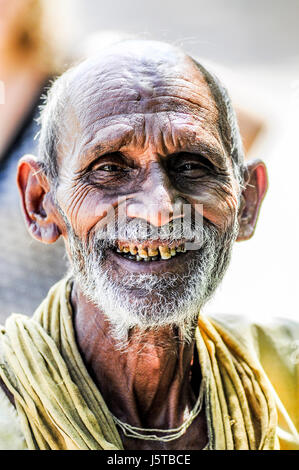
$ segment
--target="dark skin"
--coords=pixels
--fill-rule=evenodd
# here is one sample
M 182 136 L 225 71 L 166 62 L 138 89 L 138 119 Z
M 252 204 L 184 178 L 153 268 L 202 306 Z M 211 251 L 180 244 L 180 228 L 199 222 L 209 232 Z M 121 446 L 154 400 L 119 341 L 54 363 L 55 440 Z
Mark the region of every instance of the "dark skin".
M 235 216 L 239 218 L 240 226 L 239 241 L 252 237 L 260 205 L 266 191 L 267 179 L 264 163 L 256 161 L 247 165 L 240 207 L 238 203 L 239 187 L 233 172 L 232 162 L 223 144 L 218 125 L 218 110 L 205 79 L 190 59 L 175 49 L 164 44 L 144 41 L 115 46 L 109 54 L 101 54 L 96 63 L 78 67 L 71 84 L 70 101 L 64 116 L 63 138 L 59 150 L 59 181 L 56 191 L 56 198 L 76 234 L 84 241 L 100 227 L 109 204 L 116 208 L 120 198 L 128 197 L 126 212 L 128 217 L 142 219 L 156 226 L 170 222 L 177 204 L 188 203 L 196 210 L 197 204 L 203 204 L 204 220 L 222 232 L 230 228 Z M 111 412 L 125 422 L 146 428 L 171 428 L 179 426 L 184 420 L 184 411 L 193 407 L 198 395 L 201 373 L 194 351 L 195 343 L 185 344 L 170 326 L 144 333 L 141 341 L 136 328 L 130 332 L 130 348 L 125 352 L 117 351 L 103 312 L 85 298 L 78 285 L 74 282 L 71 299 L 77 343 L 88 370 L 99 388 Z M 62 235 L 68 248 L 68 237 L 65 223 L 53 201 L 53 185 L 41 170 L 34 156 L 26 156 L 21 159 L 18 170 L 18 181 L 26 223 L 32 236 L 45 243 L 53 243 Z M 165 272 L 183 272 L 194 252 L 190 251 L 178 258 L 148 263 L 138 263 L 122 258 L 111 251 L 104 262 L 112 265 L 115 278 L 118 283 L 129 272 L 152 272 L 163 276 Z M 122 437 L 125 449 L 202 449 L 208 441 L 205 414 L 203 410 L 182 437 L 166 444 Z M 155 302 L 154 292 L 149 300 Z

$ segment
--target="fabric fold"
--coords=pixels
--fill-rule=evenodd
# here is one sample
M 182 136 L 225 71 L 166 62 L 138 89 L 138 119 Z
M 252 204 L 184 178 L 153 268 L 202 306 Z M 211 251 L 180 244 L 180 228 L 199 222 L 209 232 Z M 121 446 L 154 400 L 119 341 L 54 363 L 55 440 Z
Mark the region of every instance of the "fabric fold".
M 199 353 L 202 362 L 205 355 L 209 357 L 211 367 L 210 371 L 211 379 L 209 416 L 207 416 L 208 426 L 214 437 L 213 448 L 218 449 L 253 450 L 266 450 L 279 449 L 279 442 L 276 434 L 277 424 L 277 413 L 275 399 L 269 387 L 263 370 L 255 357 L 239 343 L 219 324 L 200 315 L 198 321 L 198 328 L 196 336 L 196 340 Z M 208 368 L 202 368 L 203 375 L 209 374 Z
M 1 331 L 2 352 L 0 374 L 2 379 L 14 397 L 28 449 L 65 449 L 123 450 L 123 446 L 115 424 L 99 390 L 88 373 L 76 344 L 70 301 L 71 283 L 70 279 L 64 279 L 53 287 L 32 318 L 17 314 L 10 315 Z M 205 390 L 205 401 L 209 438 L 209 449 L 278 449 L 279 445 L 276 435 L 277 416 L 275 402 L 257 360 L 236 342 L 220 325 L 200 315 L 196 332 L 196 342 Z

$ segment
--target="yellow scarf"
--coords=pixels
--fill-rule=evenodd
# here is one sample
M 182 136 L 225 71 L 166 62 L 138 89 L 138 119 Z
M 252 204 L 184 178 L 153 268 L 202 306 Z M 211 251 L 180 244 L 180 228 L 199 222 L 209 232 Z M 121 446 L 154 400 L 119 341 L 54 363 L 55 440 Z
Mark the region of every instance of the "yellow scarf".
M 72 313 L 69 301 L 71 286 L 69 280 L 64 279 L 52 287 L 47 297 L 37 310 L 32 318 L 16 314 L 10 315 L 1 331 L 3 356 L 0 366 L 0 376 L 13 395 L 27 444 L 29 449 L 78 449 L 123 450 L 122 442 L 110 413 L 99 391 L 87 371 L 76 345 L 72 320 Z M 277 415 L 274 401 L 259 363 L 238 343 L 219 326 L 200 315 L 196 335 L 196 341 L 204 382 L 206 411 L 209 439 L 209 449 L 275 449 L 280 447 L 276 436 Z

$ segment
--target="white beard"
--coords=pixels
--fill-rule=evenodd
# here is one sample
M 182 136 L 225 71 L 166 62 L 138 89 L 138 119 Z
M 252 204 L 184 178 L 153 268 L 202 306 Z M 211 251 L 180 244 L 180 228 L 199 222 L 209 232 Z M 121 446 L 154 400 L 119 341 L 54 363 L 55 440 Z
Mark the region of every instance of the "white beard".
M 111 333 L 118 345 L 119 349 L 127 348 L 129 333 L 136 326 L 141 334 L 147 329 L 156 329 L 167 326 L 177 329 L 180 340 L 190 342 L 193 338 L 199 312 L 202 307 L 211 296 L 221 281 L 229 263 L 232 247 L 238 232 L 238 225 L 236 220 L 234 225 L 224 236 L 220 236 L 215 228 L 206 226 L 201 228 L 202 248 L 194 254 L 183 275 L 172 273 L 161 275 L 146 273 L 137 274 L 129 273 L 118 282 L 113 279 L 113 272 L 111 267 L 105 269 L 106 249 L 109 244 L 109 240 L 103 240 L 102 234 L 97 234 L 89 251 L 78 238 L 68 223 L 72 273 L 85 296 L 104 312 L 106 318 L 110 325 Z M 177 286 L 183 287 L 183 292 L 178 291 Z

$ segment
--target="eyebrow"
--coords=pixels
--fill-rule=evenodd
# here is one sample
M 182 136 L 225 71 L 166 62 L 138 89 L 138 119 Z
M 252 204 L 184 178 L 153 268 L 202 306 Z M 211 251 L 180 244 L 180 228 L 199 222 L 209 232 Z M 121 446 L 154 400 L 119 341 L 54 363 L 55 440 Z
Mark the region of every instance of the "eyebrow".
M 115 153 L 119 151 L 121 147 L 128 143 L 132 136 L 133 129 L 128 129 L 119 136 L 119 137 L 111 139 L 107 138 L 107 139 L 96 137 L 92 139 L 87 143 L 83 144 L 83 145 L 79 151 L 79 155 L 80 160 L 84 166 L 84 168 L 88 167 L 94 160 L 103 156 L 110 153 Z
M 134 133 L 134 129 L 128 126 L 123 126 L 127 128 L 117 137 L 113 135 L 113 129 L 109 130 L 110 125 L 108 128 L 104 128 L 102 138 L 98 135 L 81 146 L 80 159 L 85 169 L 96 160 L 110 153 L 115 153 L 120 152 L 120 149 L 131 141 Z M 223 147 L 218 144 L 214 145 L 198 137 L 194 140 L 194 134 L 192 139 L 186 134 L 186 140 L 176 152 L 167 156 L 175 155 L 184 152 L 194 154 L 201 155 L 211 161 L 210 162 L 222 170 L 225 165 L 226 153 Z
M 115 145 L 115 143 L 111 144 L 99 143 L 90 148 L 87 152 L 83 153 L 82 158 L 84 162 L 85 167 L 90 165 L 94 160 L 105 156 L 106 155 L 111 154 L 118 153 L 122 145 Z
M 186 146 L 186 148 L 181 150 L 177 153 L 185 152 L 190 153 L 201 155 L 209 160 L 219 168 L 223 168 L 225 163 L 226 158 L 226 154 L 223 148 L 223 152 L 219 148 L 201 140 Z

